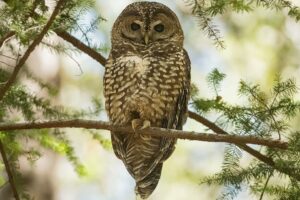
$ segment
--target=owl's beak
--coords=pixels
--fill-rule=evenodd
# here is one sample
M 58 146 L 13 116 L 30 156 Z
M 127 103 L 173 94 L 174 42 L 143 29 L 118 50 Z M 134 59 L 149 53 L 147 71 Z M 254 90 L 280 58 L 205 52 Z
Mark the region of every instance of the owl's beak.
M 149 43 L 149 33 L 147 31 L 144 36 L 144 41 L 146 45 Z

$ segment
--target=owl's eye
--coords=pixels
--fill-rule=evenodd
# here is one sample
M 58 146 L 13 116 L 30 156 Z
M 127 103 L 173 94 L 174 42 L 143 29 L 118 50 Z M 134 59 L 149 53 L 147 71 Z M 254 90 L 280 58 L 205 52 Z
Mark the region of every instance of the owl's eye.
M 136 31 L 140 29 L 140 25 L 134 22 L 131 24 L 131 29 L 134 31 Z
M 154 25 L 154 30 L 158 32 L 163 32 L 165 27 L 164 26 L 163 24 L 159 24 L 155 26 Z

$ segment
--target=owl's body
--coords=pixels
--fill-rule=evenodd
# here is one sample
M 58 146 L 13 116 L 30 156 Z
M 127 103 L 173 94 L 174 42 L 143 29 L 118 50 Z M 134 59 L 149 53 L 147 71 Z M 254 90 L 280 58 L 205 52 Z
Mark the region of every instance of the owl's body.
M 104 91 L 106 102 L 106 108 L 110 120 L 113 124 L 120 125 L 131 125 L 133 120 L 149 121 L 152 127 L 160 127 L 174 129 L 181 129 L 186 120 L 187 114 L 187 105 L 189 97 L 190 79 L 190 65 L 188 56 L 183 47 L 183 37 L 180 25 L 174 13 L 162 4 L 149 2 L 140 2 L 129 5 L 122 13 L 114 25 L 112 37 L 112 49 L 106 67 L 104 78 Z M 112 142 L 114 151 L 117 157 L 122 160 L 131 176 L 136 180 L 136 193 L 143 198 L 147 198 L 155 188 L 159 180 L 163 163 L 172 153 L 175 147 L 176 139 L 160 137 L 154 137 L 131 134 L 125 134 L 114 132 L 112 134 Z M 142 33 L 136 37 L 130 38 L 127 33 L 122 30 L 122 23 L 127 23 L 129 20 L 129 25 L 143 21 L 139 29 L 145 28 L 146 32 L 151 29 L 151 20 L 158 16 L 163 18 L 170 13 L 175 27 L 173 32 L 169 32 L 170 36 L 162 39 L 159 36 L 149 33 L 149 41 L 143 41 L 146 33 Z M 157 19 L 159 23 L 164 23 L 161 19 Z M 169 24 L 163 25 L 171 29 Z M 124 15 L 125 19 L 120 19 Z

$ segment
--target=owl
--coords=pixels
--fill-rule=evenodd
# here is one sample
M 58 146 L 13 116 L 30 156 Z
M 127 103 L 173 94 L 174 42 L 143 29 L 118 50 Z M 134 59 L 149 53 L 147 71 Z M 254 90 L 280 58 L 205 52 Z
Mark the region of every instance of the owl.
M 134 130 L 146 128 L 150 126 L 171 129 L 176 129 L 181 130 L 187 118 L 187 106 L 190 94 L 190 63 L 188 55 L 183 46 L 184 35 L 178 19 L 174 12 L 164 5 L 160 3 L 152 2 L 137 2 L 129 5 L 124 9 L 115 22 L 112 29 L 111 42 L 112 46 L 110 54 L 105 67 L 104 84 L 105 107 L 110 121 L 113 125 L 124 126 L 132 126 Z M 115 155 L 122 160 L 127 170 L 134 179 L 136 183 L 135 190 L 136 194 L 139 198 L 146 199 L 153 191 L 156 187 L 159 181 L 164 161 L 169 158 L 175 149 L 176 139 L 171 138 L 146 136 L 141 134 L 129 134 L 117 132 L 112 132 L 111 135 L 112 144 Z

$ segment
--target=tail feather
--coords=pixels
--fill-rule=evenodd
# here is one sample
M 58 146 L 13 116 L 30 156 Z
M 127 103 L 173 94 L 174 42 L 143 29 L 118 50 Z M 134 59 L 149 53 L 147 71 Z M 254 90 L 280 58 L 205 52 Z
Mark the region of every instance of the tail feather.
M 141 198 L 141 196 L 140 195 L 136 195 L 136 200 L 148 200 L 146 199 Z
M 146 199 L 149 197 L 156 187 L 159 181 L 161 174 L 163 164 L 161 163 L 159 163 L 151 173 L 147 176 L 141 180 L 140 180 L 137 182 L 136 183 L 135 191 L 137 196 L 138 197 L 142 199 Z

